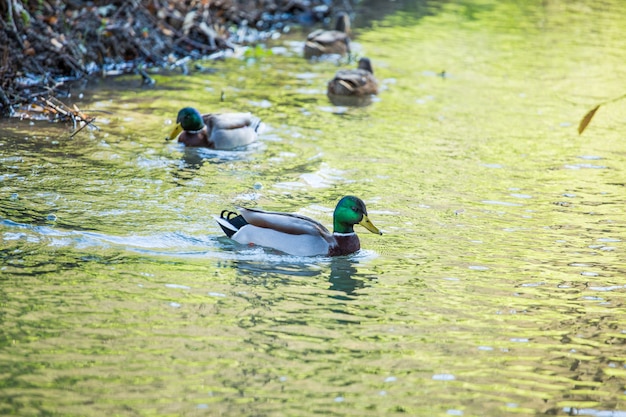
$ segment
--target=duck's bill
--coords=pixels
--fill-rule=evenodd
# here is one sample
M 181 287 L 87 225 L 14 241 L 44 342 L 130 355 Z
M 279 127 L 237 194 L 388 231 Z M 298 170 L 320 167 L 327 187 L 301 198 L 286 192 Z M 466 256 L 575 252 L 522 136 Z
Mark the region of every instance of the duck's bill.
M 382 232 L 371 222 L 367 216 L 368 215 L 363 215 L 363 219 L 359 222 L 359 224 L 366 228 L 369 231 L 376 234 L 382 235 Z
M 177 138 L 179 134 L 183 131 L 183 126 L 179 123 L 178 122 L 167 138 L 167 140 L 172 140 Z

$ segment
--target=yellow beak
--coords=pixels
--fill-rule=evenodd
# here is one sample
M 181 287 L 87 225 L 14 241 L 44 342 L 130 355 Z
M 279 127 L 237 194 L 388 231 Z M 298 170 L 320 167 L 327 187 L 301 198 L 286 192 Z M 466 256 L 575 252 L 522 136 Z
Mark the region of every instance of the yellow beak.
M 179 123 L 177 123 L 174 128 L 171 132 L 167 138 L 167 140 L 172 140 L 178 137 L 179 134 L 184 130 L 181 124 Z
M 382 235 L 382 231 L 381 233 L 378 228 L 371 222 L 367 216 L 368 215 L 363 215 L 363 217 L 359 224 L 366 228 L 369 231 L 376 234 Z

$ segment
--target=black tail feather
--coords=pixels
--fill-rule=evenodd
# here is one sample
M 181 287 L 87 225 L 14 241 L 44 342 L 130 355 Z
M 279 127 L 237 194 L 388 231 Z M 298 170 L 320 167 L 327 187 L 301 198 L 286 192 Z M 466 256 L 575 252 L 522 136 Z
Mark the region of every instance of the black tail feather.
M 225 220 L 232 225 L 235 230 L 225 227 L 221 224 L 218 223 L 224 232 L 228 237 L 232 237 L 236 232 L 238 230 L 249 223 L 240 215 L 238 213 L 226 210 L 223 210 L 220 215 L 220 218 Z

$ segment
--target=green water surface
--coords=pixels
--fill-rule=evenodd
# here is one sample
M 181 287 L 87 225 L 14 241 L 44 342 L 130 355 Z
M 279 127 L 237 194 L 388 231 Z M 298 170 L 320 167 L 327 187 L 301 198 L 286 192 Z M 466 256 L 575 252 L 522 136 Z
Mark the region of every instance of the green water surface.
M 625 235 L 626 100 L 603 105 L 583 135 L 576 133 L 579 120 L 595 105 L 626 93 L 626 15 L 621 1 L 515 1 L 467 0 L 402 9 L 355 31 L 356 55 L 371 57 L 381 90 L 374 104 L 363 108 L 334 107 L 325 96 L 325 86 L 336 70 L 355 63 L 307 62 L 301 58 L 302 34 L 290 33 L 260 49 L 221 61 L 190 63 L 190 76 L 154 74 L 155 88 L 140 87 L 139 77 L 128 77 L 83 91 L 78 106 L 97 116 L 101 131 L 83 131 L 70 140 L 67 126 L 4 119 L 0 133 L 0 414 L 28 416 L 539 416 L 552 415 L 626 416 L 626 276 Z M 358 254 L 333 259 L 288 256 L 254 247 L 240 247 L 222 235 L 212 216 L 239 205 L 306 214 L 331 227 L 333 205 L 346 193 L 365 200 L 371 219 L 385 234 L 379 237 L 357 226 L 363 248 Z M 234 152 L 187 149 L 164 140 L 180 107 L 192 105 L 203 111 L 252 111 L 267 124 L 258 143 Z

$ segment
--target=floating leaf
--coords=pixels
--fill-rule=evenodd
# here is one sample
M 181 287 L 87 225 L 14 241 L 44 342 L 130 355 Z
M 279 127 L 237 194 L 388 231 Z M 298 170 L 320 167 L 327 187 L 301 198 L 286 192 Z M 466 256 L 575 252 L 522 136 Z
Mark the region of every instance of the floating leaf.
M 579 125 L 578 130 L 579 136 L 583 132 L 588 125 L 595 114 L 600 107 L 600 105 L 597 105 L 596 107 L 591 110 L 584 116 Z

